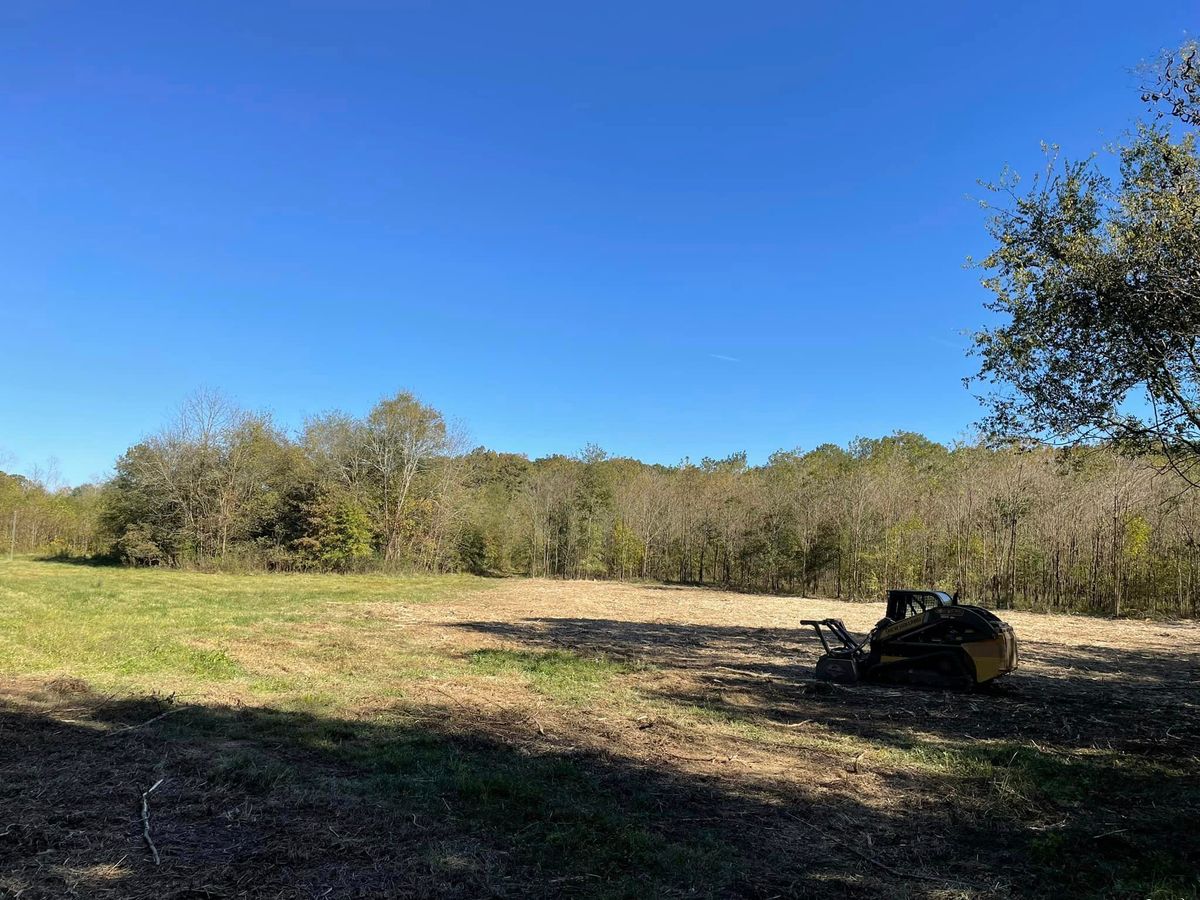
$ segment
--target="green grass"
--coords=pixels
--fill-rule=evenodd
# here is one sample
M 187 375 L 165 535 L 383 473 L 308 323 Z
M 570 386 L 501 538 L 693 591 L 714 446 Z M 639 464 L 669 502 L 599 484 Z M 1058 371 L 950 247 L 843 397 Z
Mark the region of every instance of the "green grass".
M 566 651 L 520 651 L 496 649 L 482 649 L 469 654 L 470 667 L 475 673 L 503 679 L 517 676 L 538 692 L 561 701 L 576 704 L 591 700 L 601 688 L 607 688 L 616 676 L 645 670 L 648 666 L 630 664 L 599 656 L 585 656 Z
M 475 863 L 452 848 L 465 839 L 572 894 L 616 898 L 662 893 L 713 896 L 736 877 L 735 852 L 703 827 L 673 828 L 660 795 L 678 787 L 580 756 L 527 753 L 486 733 L 447 732 L 408 706 L 392 707 L 418 679 L 465 680 L 506 691 L 531 692 L 560 707 L 575 708 L 594 702 L 633 705 L 639 698 L 623 681 L 649 667 L 604 657 L 561 651 L 439 648 L 408 639 L 398 607 L 458 598 L 483 604 L 494 581 L 467 577 L 241 575 L 96 567 L 26 558 L 0 564 L 0 674 L 71 680 L 83 691 L 130 697 L 176 693 L 186 710 L 153 725 L 153 735 L 179 748 L 217 797 L 243 797 L 273 807 L 335 810 L 352 800 L 408 821 L 432 821 L 448 839 L 426 847 L 427 865 L 453 882 Z M 123 725 L 150 719 L 158 708 L 153 702 L 130 700 L 131 708 L 103 707 Z M 89 735 L 84 745 L 100 754 L 109 750 Z M 367 614 L 356 609 L 364 603 L 382 604 Z
M 94 566 L 20 558 L 0 561 L 0 674 L 47 675 L 70 674 L 103 687 L 187 691 L 208 683 L 238 681 L 264 693 L 304 692 L 329 675 L 345 674 L 358 647 L 354 640 L 338 633 L 284 641 L 299 626 L 339 619 L 344 631 L 361 631 L 365 621 L 352 618 L 353 606 L 364 603 L 423 604 L 489 588 L 490 581 L 466 576 L 236 575 Z M 298 662 L 313 661 L 307 672 L 279 673 L 277 663 L 289 654 Z M 406 672 L 405 660 L 389 659 L 389 671 Z M 262 667 L 257 666 L 255 646 L 263 646 Z M 407 670 L 420 669 L 409 658 Z M 398 646 L 391 656 L 403 656 Z
M 24 558 L 0 563 L 0 675 L 60 680 L 76 704 L 100 692 L 126 699 L 100 705 L 110 728 L 146 722 L 162 707 L 144 696 L 176 693 L 186 708 L 143 732 L 146 756 L 121 777 L 132 783 L 174 751 L 172 784 L 194 771 L 227 811 L 246 801 L 326 828 L 325 816 L 352 801 L 372 854 L 391 852 L 372 819 L 378 814 L 437 835 L 421 846 L 421 865 L 452 885 L 467 877 L 479 895 L 492 890 L 488 865 L 511 869 L 563 893 L 603 897 L 737 895 L 747 870 L 757 867 L 763 895 L 788 895 L 801 872 L 773 882 L 774 861 L 759 859 L 754 824 L 776 814 L 757 783 L 731 764 L 723 785 L 679 774 L 668 760 L 697 761 L 741 751 L 817 767 L 821 785 L 852 790 L 841 801 L 817 792 L 807 802 L 829 803 L 835 832 L 853 819 L 858 758 L 866 774 L 888 780 L 917 828 L 929 810 L 945 809 L 975 831 L 968 854 L 1011 853 L 1028 862 L 1046 896 L 1195 897 L 1198 891 L 1189 811 L 1200 807 L 1200 789 L 1189 759 L 1045 742 L 1045 749 L 1014 731 L 1006 740 L 973 740 L 967 732 L 890 728 L 864 732 L 840 717 L 839 695 L 799 695 L 812 724 L 784 729 L 774 703 L 789 702 L 786 690 L 739 702 L 731 691 L 681 690 L 672 672 L 603 655 L 560 649 L 471 648 L 460 641 L 440 642 L 450 628 L 410 637 L 404 607 L 458 599 L 488 619 L 487 592 L 496 581 L 467 577 L 239 575 L 96 567 Z M 114 762 L 113 747 L 91 729 L 79 741 L 106 779 Z M 586 708 L 615 735 L 612 754 L 585 730 L 571 731 Z M 556 716 L 553 728 L 525 718 L 534 706 Z M 491 692 L 504 696 L 492 712 L 480 713 Z M 456 688 L 483 700 L 464 704 L 453 696 Z M 696 737 L 696 750 L 673 744 L 683 735 Z M 842 854 L 841 863 L 858 872 L 860 860 Z M 66 785 L 63 803 L 71 805 L 76 786 Z M 720 824 L 725 813 L 746 827 Z M 79 764 L 69 753 L 63 771 Z
M 705 897 L 718 895 L 736 874 L 732 849 L 705 828 L 665 829 L 658 784 L 621 770 L 608 770 L 588 758 L 527 754 L 488 738 L 438 733 L 416 728 L 400 719 L 358 722 L 267 709 L 207 710 L 164 722 L 163 732 L 178 743 L 226 746 L 208 765 L 207 780 L 214 787 L 278 803 L 302 795 L 310 804 L 325 794 L 331 807 L 353 798 L 407 819 L 451 820 L 459 832 L 496 847 L 530 872 L 576 885 L 571 893 L 604 898 L 639 897 L 666 892 Z M 432 847 L 429 862 L 450 877 L 470 862 L 445 856 Z

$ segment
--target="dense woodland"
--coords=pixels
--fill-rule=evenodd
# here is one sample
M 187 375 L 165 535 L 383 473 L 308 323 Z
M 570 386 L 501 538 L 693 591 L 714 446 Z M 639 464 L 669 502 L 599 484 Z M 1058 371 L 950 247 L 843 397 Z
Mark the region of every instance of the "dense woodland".
M 1049 450 L 989 449 L 981 445 L 946 447 L 911 432 L 774 454 L 764 466 L 750 466 L 744 454 L 665 466 L 608 456 L 598 448 L 536 460 L 482 448 L 466 451 L 439 413 L 405 393 L 381 402 L 363 419 L 337 413 L 311 419 L 296 436 L 213 395 L 187 402 L 176 422 L 125 452 L 108 484 L 56 491 L 19 476 L 0 476 L 0 516 L 17 551 L 107 555 L 126 564 L 325 571 L 412 570 L 582 578 L 650 579 L 871 600 L 889 585 L 937 585 L 997 607 L 1194 616 L 1200 612 L 1200 496 L 1149 463 L 1095 447 L 1066 456 Z

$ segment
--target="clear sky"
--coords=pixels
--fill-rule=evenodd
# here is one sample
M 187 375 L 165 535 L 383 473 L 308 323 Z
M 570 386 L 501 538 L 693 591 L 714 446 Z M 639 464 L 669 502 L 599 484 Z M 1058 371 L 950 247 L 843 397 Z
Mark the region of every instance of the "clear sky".
M 1078 156 L 1116 137 L 1140 110 L 1132 67 L 1197 26 L 1194 2 L 940 3 L 475 2 L 102 3 L 13 0 L 0 9 L 0 449 L 0 468 L 22 471 L 55 455 L 69 483 L 104 474 L 125 447 L 161 425 L 190 390 L 212 386 L 290 426 L 331 407 L 362 414 L 380 397 L 405 387 L 468 426 L 475 443 L 537 456 L 597 443 L 611 452 L 665 463 L 746 449 L 755 462 L 776 450 L 911 428 L 946 442 L 962 435 L 980 411 L 960 379 L 972 371 L 962 334 L 985 323 L 984 294 L 963 259 L 988 249 L 974 179 L 1039 166 L 1039 140 L 1056 141 Z

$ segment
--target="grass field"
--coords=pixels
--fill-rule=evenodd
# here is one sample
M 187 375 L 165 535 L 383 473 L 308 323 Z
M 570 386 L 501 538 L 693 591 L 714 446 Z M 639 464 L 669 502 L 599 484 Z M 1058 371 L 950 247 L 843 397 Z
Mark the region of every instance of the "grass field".
M 21 559 L 0 562 L 0 897 L 48 897 L 737 896 L 955 897 L 1058 896 L 1195 897 L 1200 889 L 1200 626 L 1006 613 L 1021 639 L 1022 669 L 995 690 L 970 695 L 885 687 L 834 687 L 809 681 L 817 648 L 796 620 L 834 615 L 863 632 L 880 616 L 879 606 L 752 596 L 676 587 L 444 577 L 234 576 L 109 568 Z

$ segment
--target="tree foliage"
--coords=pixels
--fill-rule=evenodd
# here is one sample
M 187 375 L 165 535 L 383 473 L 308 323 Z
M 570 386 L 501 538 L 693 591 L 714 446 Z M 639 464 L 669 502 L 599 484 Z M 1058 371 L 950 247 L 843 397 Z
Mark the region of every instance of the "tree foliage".
M 373 556 L 375 534 L 368 515 L 356 499 L 345 492 L 329 488 L 318 488 L 314 495 L 299 503 L 298 533 L 288 545 L 301 559 L 321 569 L 344 571 Z
M 373 419 L 333 412 L 310 421 L 294 436 L 218 397 L 186 404 L 179 421 L 128 449 L 108 484 L 65 490 L 18 476 L 0 476 L 0 524 L 15 525 L 15 551 L 111 552 L 129 564 L 339 571 L 394 569 L 571 578 L 654 579 L 753 590 L 874 599 L 890 586 L 941 586 L 997 607 L 1200 615 L 1200 492 L 1181 494 L 1152 467 L 1102 446 L 1087 456 L 1065 460 L 1052 450 L 974 445 L 945 446 L 908 432 L 803 450 L 779 451 L 763 465 L 751 465 L 744 453 L 664 467 L 608 455 L 598 448 L 536 460 L 480 448 L 462 453 L 439 427 L 444 418 L 408 394 Z M 376 461 L 382 439 L 399 455 L 385 467 Z
M 1096 158 L 1072 162 L 1051 153 L 1046 170 L 1024 192 L 1010 173 L 988 186 L 1002 201 L 989 222 L 994 248 L 980 263 L 1000 324 L 977 333 L 974 347 L 982 362 L 977 379 L 987 385 L 990 411 L 985 427 L 999 439 L 1028 438 L 1067 446 L 1105 439 L 1124 450 L 1158 456 L 1194 484 L 1200 459 L 1200 158 L 1197 154 L 1195 46 L 1164 57 L 1156 86 L 1144 94 L 1148 101 L 1165 105 L 1170 116 L 1159 122 L 1142 123 L 1115 149 L 1117 173 L 1107 175 Z
M 38 551 L 51 554 L 86 555 L 107 549 L 107 544 L 101 533 L 100 519 L 103 506 L 100 489 L 92 484 L 67 489 L 56 485 L 54 475 L 37 472 L 31 477 L 0 472 L 0 554 Z

